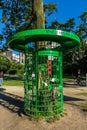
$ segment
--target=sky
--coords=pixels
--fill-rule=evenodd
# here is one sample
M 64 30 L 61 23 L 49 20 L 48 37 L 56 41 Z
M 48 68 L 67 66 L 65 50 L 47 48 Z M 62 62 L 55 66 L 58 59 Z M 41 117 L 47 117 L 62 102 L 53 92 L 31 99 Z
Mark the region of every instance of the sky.
M 55 19 L 59 21 L 60 22 L 65 22 L 69 19 L 71 18 L 75 18 L 77 24 L 79 24 L 80 20 L 79 22 L 78 17 L 79 16 L 85 11 L 87 11 L 87 0 L 43 0 L 43 3 L 47 3 L 52 2 L 56 3 L 58 8 L 58 12 L 53 14 L 53 15 L 49 17 L 49 25 L 51 21 Z M 2 30 L 3 24 L 0 22 L 0 33 Z M 0 19 L 2 17 L 2 13 L 0 10 Z
M 44 2 L 49 3 L 47 2 L 52 2 L 57 3 L 58 12 L 56 13 L 52 16 L 51 15 L 50 22 L 52 18 L 52 20 L 55 19 L 56 19 L 60 22 L 65 22 L 69 19 L 71 18 L 75 18 L 75 19 L 78 25 L 80 21 L 78 20 L 78 16 L 79 16 L 85 11 L 87 11 L 87 0 L 44 0 Z

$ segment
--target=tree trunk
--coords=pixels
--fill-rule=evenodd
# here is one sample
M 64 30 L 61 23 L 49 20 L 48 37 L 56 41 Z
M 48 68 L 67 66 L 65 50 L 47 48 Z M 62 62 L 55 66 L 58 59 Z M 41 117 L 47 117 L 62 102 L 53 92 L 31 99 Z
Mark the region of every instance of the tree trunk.
M 45 19 L 43 5 L 43 1 L 41 0 L 33 0 L 33 11 L 34 19 L 33 24 L 34 28 L 45 28 Z M 36 43 L 35 46 L 35 50 L 38 50 L 46 47 L 45 43 L 46 44 L 44 41 L 40 41 Z M 40 89 L 41 76 L 40 71 L 39 69 L 38 78 L 38 89 Z
M 34 28 L 45 28 L 45 18 L 44 14 L 43 1 L 41 0 L 33 0 L 33 9 L 34 19 L 33 24 Z M 37 49 L 46 48 L 46 42 L 39 41 L 38 44 L 37 48 L 36 46 Z
M 34 28 L 45 28 L 45 18 L 44 13 L 43 4 L 42 0 L 33 0 L 33 6 L 34 20 Z

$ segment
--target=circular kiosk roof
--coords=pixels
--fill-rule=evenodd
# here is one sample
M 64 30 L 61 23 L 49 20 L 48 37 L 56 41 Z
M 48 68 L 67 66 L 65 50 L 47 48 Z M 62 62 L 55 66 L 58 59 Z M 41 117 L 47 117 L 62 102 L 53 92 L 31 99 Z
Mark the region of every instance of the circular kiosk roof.
M 64 52 L 65 52 L 74 48 L 78 47 L 80 43 L 80 40 L 78 36 L 70 32 L 62 31 L 62 30 L 46 29 L 31 29 L 33 30 L 28 30 L 20 32 L 17 33 L 9 38 L 7 44 L 8 47 L 14 50 L 23 51 L 25 50 L 25 45 L 29 44 L 28 43 L 40 41 L 52 41 L 58 43 L 61 47 Z M 58 48 L 57 46 L 56 50 Z M 37 42 L 36 44 L 38 44 Z

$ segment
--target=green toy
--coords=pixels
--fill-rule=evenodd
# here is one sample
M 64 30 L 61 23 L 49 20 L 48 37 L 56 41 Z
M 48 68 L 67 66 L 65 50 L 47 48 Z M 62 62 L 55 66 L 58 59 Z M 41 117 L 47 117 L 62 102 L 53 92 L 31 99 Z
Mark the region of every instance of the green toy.
M 20 32 L 9 38 L 7 45 L 8 47 L 13 49 L 14 50 L 21 51 L 25 53 L 25 66 L 24 85 L 24 110 L 26 114 L 32 117 L 41 117 L 48 118 L 62 114 L 64 108 L 63 97 L 63 91 L 62 72 L 62 52 L 64 53 L 71 50 L 72 49 L 74 49 L 78 47 L 80 43 L 80 39 L 74 34 L 73 33 L 60 30 L 48 29 L 35 29 L 33 30 L 29 30 L 21 32 Z

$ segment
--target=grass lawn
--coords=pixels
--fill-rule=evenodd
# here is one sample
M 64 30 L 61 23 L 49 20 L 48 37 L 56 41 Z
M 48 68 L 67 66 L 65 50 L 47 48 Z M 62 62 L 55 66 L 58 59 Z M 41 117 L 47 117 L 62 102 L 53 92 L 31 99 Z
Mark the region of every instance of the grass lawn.
M 18 80 L 14 79 L 16 80 L 9 79 L 5 80 L 4 78 L 3 83 L 3 85 L 10 86 L 24 86 L 24 81 L 22 80 Z

